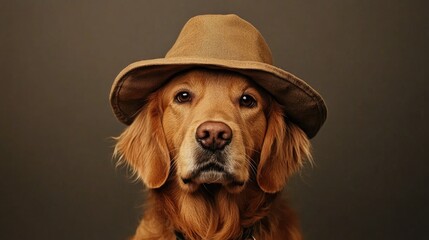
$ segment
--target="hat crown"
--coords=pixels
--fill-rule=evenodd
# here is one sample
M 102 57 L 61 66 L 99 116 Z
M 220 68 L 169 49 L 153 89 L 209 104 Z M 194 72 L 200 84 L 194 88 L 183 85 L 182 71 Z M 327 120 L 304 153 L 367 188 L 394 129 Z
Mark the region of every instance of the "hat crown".
M 260 62 L 268 64 L 273 64 L 271 51 L 261 34 L 253 25 L 234 14 L 228 15 L 204 15 L 191 18 L 185 25 L 179 35 L 174 45 L 166 55 L 166 58 L 189 57 L 206 58 L 245 61 L 249 61 Z

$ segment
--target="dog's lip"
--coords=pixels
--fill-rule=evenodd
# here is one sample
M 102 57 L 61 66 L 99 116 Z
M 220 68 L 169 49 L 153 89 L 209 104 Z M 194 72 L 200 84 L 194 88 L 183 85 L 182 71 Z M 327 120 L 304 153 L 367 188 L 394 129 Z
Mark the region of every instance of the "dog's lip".
M 226 173 L 226 171 L 225 166 L 219 163 L 212 161 L 210 161 L 197 167 L 196 170 L 193 171 L 193 175 L 197 175 L 206 172 L 222 172 Z
M 226 170 L 225 166 L 217 162 L 213 161 L 209 161 L 196 167 L 189 175 L 188 177 L 185 177 L 185 179 L 189 179 L 200 183 L 208 183 L 224 181 L 232 178 L 232 174 L 229 174 Z
M 227 189 L 228 192 L 235 193 L 239 192 L 245 187 L 245 181 L 238 181 L 233 178 L 229 177 L 225 172 L 211 171 L 206 171 L 199 174 L 199 175 L 193 178 L 181 178 L 182 182 L 186 189 L 191 192 L 197 191 L 201 186 L 205 186 L 204 189 L 209 190 L 217 189 L 221 186 Z
M 194 170 L 187 176 L 182 178 L 183 183 L 186 184 L 194 183 L 197 184 L 207 184 L 218 183 L 224 185 L 235 185 L 240 186 L 244 185 L 244 181 L 238 181 L 234 175 L 228 172 L 224 166 L 218 163 L 214 162 L 209 162 L 200 166 Z
M 182 182 L 186 185 L 193 186 L 194 184 L 197 188 L 197 186 L 203 184 L 220 184 L 225 186 L 234 187 L 241 187 L 245 185 L 245 181 L 239 181 L 223 177 L 222 175 L 226 174 L 225 173 L 221 173 L 212 171 L 213 172 L 205 172 L 195 178 L 182 178 Z

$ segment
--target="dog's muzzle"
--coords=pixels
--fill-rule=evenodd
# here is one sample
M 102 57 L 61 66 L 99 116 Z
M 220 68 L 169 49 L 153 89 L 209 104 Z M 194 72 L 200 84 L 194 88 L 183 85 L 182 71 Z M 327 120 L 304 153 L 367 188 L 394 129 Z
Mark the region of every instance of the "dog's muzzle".
M 226 123 L 217 121 L 206 121 L 198 126 L 195 133 L 195 138 L 198 144 L 195 154 L 196 166 L 193 170 L 186 178 L 182 178 L 183 183 L 193 188 L 201 184 L 219 184 L 233 188 L 244 186 L 244 182 L 236 181 L 233 173 L 228 168 L 229 150 L 228 146 L 232 141 L 233 134 L 231 128 Z

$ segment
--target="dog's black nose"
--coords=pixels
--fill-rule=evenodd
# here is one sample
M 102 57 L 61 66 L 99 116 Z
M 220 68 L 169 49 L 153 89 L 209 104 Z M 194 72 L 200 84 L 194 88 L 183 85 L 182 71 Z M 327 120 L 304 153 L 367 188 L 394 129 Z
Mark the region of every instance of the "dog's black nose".
M 232 136 L 232 131 L 230 127 L 226 124 L 222 122 L 208 121 L 203 123 L 197 128 L 196 133 L 196 139 L 204 149 L 214 151 L 221 150 L 227 145 L 231 142 Z

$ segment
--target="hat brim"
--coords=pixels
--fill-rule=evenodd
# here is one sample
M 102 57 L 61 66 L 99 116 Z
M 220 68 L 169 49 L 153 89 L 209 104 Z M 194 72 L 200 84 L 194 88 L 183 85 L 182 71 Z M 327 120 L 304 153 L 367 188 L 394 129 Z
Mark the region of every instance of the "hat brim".
M 260 62 L 188 57 L 177 57 L 173 58 L 164 58 L 139 61 L 131 64 L 122 70 L 116 78 L 113 84 L 110 95 L 110 102 L 114 112 L 118 119 L 123 123 L 128 125 L 132 123 L 136 115 L 145 104 L 149 95 L 158 89 L 175 75 L 180 72 L 197 67 L 213 69 L 222 69 L 236 72 L 248 77 L 267 91 L 283 106 L 286 115 L 285 117 L 296 124 L 311 138 L 315 136 L 325 121 L 327 114 L 327 110 L 323 99 L 315 90 L 302 80 L 292 74 L 274 66 Z

